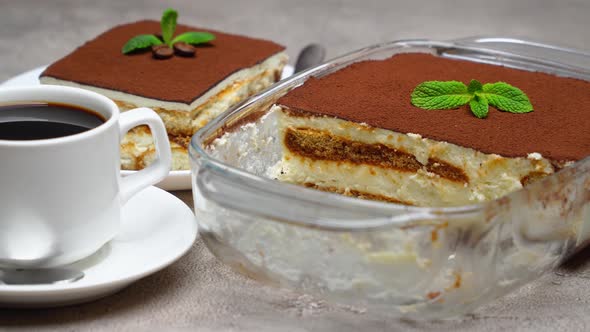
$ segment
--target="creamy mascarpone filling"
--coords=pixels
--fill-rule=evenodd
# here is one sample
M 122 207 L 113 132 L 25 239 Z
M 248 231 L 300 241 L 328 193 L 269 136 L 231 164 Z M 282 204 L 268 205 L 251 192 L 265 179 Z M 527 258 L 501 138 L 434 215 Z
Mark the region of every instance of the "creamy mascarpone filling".
M 404 134 L 330 117 L 318 116 L 292 116 L 280 106 L 273 106 L 269 113 L 254 123 L 248 124 L 234 132 L 226 133 L 211 144 L 212 153 L 219 155 L 220 159 L 258 174 L 291 183 L 313 185 L 320 189 L 324 187 L 332 192 L 335 187 L 344 193 L 358 192 L 385 197 L 415 205 L 436 206 L 462 205 L 495 199 L 523 187 L 521 180 L 530 174 L 550 174 L 555 170 L 549 161 L 533 151 L 530 157 L 508 158 L 493 154 L 487 154 L 468 148 L 445 142 L 424 138 L 417 134 Z M 429 171 L 425 167 L 415 172 L 403 171 L 366 164 L 308 158 L 286 148 L 284 141 L 284 135 L 288 128 L 310 128 L 326 131 L 337 137 L 365 144 L 381 144 L 410 154 L 426 167 L 430 159 L 437 159 L 461 169 L 470 180 L 466 183 L 451 181 Z

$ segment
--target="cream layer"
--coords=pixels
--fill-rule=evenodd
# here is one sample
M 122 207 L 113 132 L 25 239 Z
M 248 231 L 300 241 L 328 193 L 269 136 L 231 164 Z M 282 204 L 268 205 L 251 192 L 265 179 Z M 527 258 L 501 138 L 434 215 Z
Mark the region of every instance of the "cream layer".
M 233 132 L 227 133 L 213 142 L 211 148 L 214 154 L 223 154 L 221 159 L 244 166 L 251 171 L 285 182 L 303 184 L 330 191 L 335 191 L 356 196 L 370 197 L 374 196 L 421 206 L 446 206 L 470 204 L 494 199 L 521 188 L 528 177 L 554 173 L 552 163 L 533 151 L 529 157 L 508 158 L 493 154 L 487 154 L 465 147 L 421 137 L 418 133 L 405 134 L 325 116 L 300 116 L 292 114 L 276 104 L 264 117 Z M 338 161 L 313 158 L 289 149 L 285 143 L 285 136 L 288 130 L 313 129 L 347 141 L 371 145 L 379 144 L 413 156 L 421 165 L 416 171 L 409 171 L 343 160 Z M 428 165 L 432 166 L 432 160 L 438 160 L 463 171 L 468 181 L 453 181 L 430 171 Z

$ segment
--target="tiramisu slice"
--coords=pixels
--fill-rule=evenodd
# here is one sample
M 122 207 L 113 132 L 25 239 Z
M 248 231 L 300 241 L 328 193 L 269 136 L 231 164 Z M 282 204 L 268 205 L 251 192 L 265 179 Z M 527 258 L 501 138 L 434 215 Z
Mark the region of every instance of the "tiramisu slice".
M 149 34 L 160 35 L 161 23 L 156 21 L 141 21 L 115 27 L 86 43 L 67 56 L 53 64 L 42 73 L 40 79 L 43 84 L 53 84 L 73 86 L 92 90 L 113 99 L 123 111 L 138 107 L 148 107 L 156 111 L 164 120 L 175 154 L 173 169 L 189 169 L 186 142 L 193 133 L 231 106 L 279 80 L 287 58 L 284 47 L 273 42 L 181 25 L 176 27 L 176 36 L 191 30 L 214 34 L 215 38 L 208 43 L 194 46 L 195 53 L 178 56 L 150 51 L 123 53 L 121 48 L 134 36 Z M 123 145 L 122 169 L 141 169 L 154 155 L 148 129 L 139 128 L 128 135 Z M 177 52 L 177 46 L 186 48 L 187 44 L 178 44 L 174 48 Z
M 398 54 L 385 60 L 359 62 L 321 78 L 310 78 L 301 86 L 281 97 L 269 111 L 254 122 L 230 130 L 210 144 L 214 153 L 238 152 L 234 158 L 254 159 L 251 154 L 266 152 L 265 157 L 275 164 L 265 174 L 282 181 L 351 196 L 421 206 L 445 206 L 469 204 L 497 198 L 524 186 L 590 154 L 590 83 L 585 81 L 473 62 L 447 59 L 421 53 Z M 412 105 L 412 93 L 422 82 L 454 80 L 466 84 L 475 79 L 484 82 L 505 82 L 522 90 L 530 99 L 535 111 L 521 114 L 506 113 L 490 107 L 486 119 L 475 117 L 468 105 L 453 109 L 426 110 Z M 257 163 L 242 163 L 254 165 L 250 171 L 261 172 Z

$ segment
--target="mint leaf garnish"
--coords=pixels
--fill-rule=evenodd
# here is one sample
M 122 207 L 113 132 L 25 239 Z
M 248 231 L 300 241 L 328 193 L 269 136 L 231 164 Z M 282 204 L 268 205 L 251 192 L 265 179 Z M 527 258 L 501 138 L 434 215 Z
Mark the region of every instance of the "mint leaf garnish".
M 171 44 L 174 44 L 178 42 L 182 42 L 193 45 L 204 43 L 214 40 L 215 36 L 213 34 L 206 32 L 187 32 L 177 36 L 172 40 Z
M 132 38 L 122 47 L 122 53 L 127 54 L 131 52 L 139 49 L 143 49 L 149 47 L 162 44 L 162 40 L 153 35 L 144 34 L 146 35 L 139 35 Z
M 195 51 L 192 45 L 208 42 L 214 40 L 216 37 L 212 34 L 207 32 L 187 32 L 173 38 L 177 23 L 178 12 L 168 7 L 163 13 L 160 23 L 162 36 L 162 41 L 158 36 L 146 34 L 136 36 L 130 39 L 122 48 L 122 53 L 127 54 L 133 51 L 150 47 L 164 44 L 171 48 L 175 46 L 173 44 L 182 42 L 190 45 L 183 45 L 184 49 L 189 48 L 189 55 L 181 50 L 179 51 L 175 49 L 176 54 L 182 56 L 194 56 Z M 154 52 L 154 57 L 159 58 L 156 54 Z M 178 44 L 177 47 L 182 44 Z
M 472 95 L 476 92 L 479 92 L 483 90 L 482 84 L 479 81 L 472 79 L 469 84 L 468 87 L 468 93 Z
M 487 117 L 488 113 L 488 101 L 484 96 L 480 96 L 480 95 L 476 93 L 473 97 L 469 103 L 472 113 L 477 117 L 481 119 Z
M 455 81 L 449 81 L 445 82 L 441 81 L 429 81 L 419 84 L 412 93 L 411 100 L 412 104 L 418 107 L 429 110 L 442 109 L 453 109 L 468 103 L 472 97 L 468 92 L 467 86 L 461 82 Z
M 488 105 L 491 105 L 500 110 L 515 113 L 525 113 L 533 111 L 533 107 L 529 99 L 523 91 L 505 82 L 488 83 L 483 85 L 478 80 L 471 80 L 468 86 L 461 82 L 455 81 L 427 81 L 419 84 L 414 90 L 411 95 L 411 103 L 415 106 L 423 109 L 430 110 L 454 109 L 469 103 L 472 113 L 479 118 L 486 118 L 488 114 Z
M 483 96 L 485 96 L 490 104 L 500 110 L 515 113 L 525 113 L 533 111 L 533 107 L 529 99 L 523 91 L 511 85 L 504 82 L 498 82 L 496 83 L 488 83 L 483 86 Z
M 161 26 L 163 42 L 172 47 L 171 41 L 175 31 L 178 14 L 174 9 L 169 8 L 164 11 L 161 20 L 160 24 Z

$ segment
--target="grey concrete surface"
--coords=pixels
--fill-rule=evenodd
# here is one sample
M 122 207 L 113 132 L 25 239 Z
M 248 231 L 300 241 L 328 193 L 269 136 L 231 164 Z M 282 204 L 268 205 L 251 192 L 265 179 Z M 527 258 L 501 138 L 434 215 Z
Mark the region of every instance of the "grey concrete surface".
M 374 43 L 404 38 L 422 37 L 449 39 L 473 35 L 503 35 L 521 37 L 589 50 L 590 46 L 589 22 L 590 1 L 480 0 L 421 1 L 367 0 L 363 1 L 309 0 L 303 1 L 263 0 L 241 1 L 154 1 L 0 0 L 0 81 L 29 69 L 54 61 L 85 41 L 115 24 L 146 18 L 158 19 L 163 8 L 170 6 L 180 10 L 180 22 L 271 39 L 284 44 L 293 58 L 306 43 L 319 42 L 326 46 L 331 57 Z M 423 330 L 446 331 L 590 331 L 590 271 L 589 250 L 583 251 L 556 273 L 548 273 L 538 280 L 468 316 L 446 321 L 428 322 L 413 322 L 396 319 L 362 309 L 330 304 L 308 296 L 264 286 L 234 273 L 215 259 L 198 240 L 193 249 L 172 266 L 142 280 L 113 296 L 86 305 L 44 310 L 16 310 L 0 309 L 0 329 L 76 331 L 80 330 L 199 331 L 416 331 Z M 192 207 L 190 192 L 176 192 L 177 196 Z

